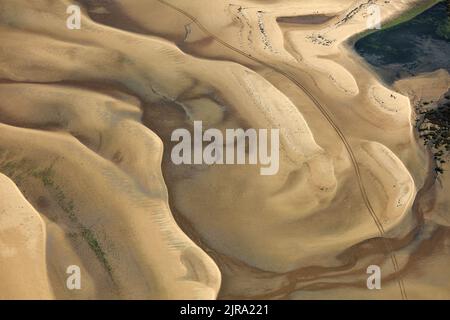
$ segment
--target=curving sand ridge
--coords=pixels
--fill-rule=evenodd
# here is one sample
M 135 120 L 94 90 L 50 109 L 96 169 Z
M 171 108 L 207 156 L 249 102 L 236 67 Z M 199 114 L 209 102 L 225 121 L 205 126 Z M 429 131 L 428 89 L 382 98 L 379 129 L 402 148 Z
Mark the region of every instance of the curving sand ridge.
M 0 287 L 0 299 L 50 299 L 54 297 L 48 281 L 46 270 L 46 254 L 45 249 L 46 237 L 45 226 L 40 216 L 26 200 L 11 180 L 2 174 L 0 174 L 0 255 L 1 259 L 0 264 L 0 271 L 2 275 Z
M 1 140 L 3 152 L 2 167 L 27 191 L 27 195 L 45 212 L 46 217 L 65 229 L 66 235 L 64 241 L 76 246 L 87 273 L 106 271 L 110 278 L 100 279 L 106 282 L 99 284 L 124 297 L 142 298 L 146 297 L 185 298 L 215 298 L 220 277 L 214 264 L 181 232 L 172 219 L 166 203 L 166 192 L 158 166 L 160 161 L 162 146 L 158 138 L 147 129 L 135 121 L 139 111 L 123 102 L 101 95 L 68 88 L 45 87 L 46 96 L 42 96 L 42 85 L 3 85 L 2 90 L 6 99 L 2 104 L 3 114 L 12 122 L 20 121 L 21 127 L 52 127 L 57 131 L 47 132 L 31 129 L 19 129 L 2 124 Z M 59 268 L 70 265 L 72 257 L 64 259 L 50 253 L 48 259 Z M 116 148 L 116 142 L 136 140 L 136 145 Z M 33 105 L 19 100 L 24 89 L 28 98 L 32 97 Z M 131 165 L 120 165 L 123 161 L 127 162 L 129 156 Z M 132 173 L 143 178 L 130 179 Z M 67 104 L 67 98 L 72 96 L 72 105 Z M 137 154 L 135 147 L 140 149 L 139 157 L 133 159 Z M 174 287 L 187 289 L 174 292 Z M 85 99 L 74 99 L 81 94 Z M 77 181 L 69 185 L 64 181 Z M 64 97 L 64 104 L 57 101 Z M 96 106 L 85 110 L 87 105 Z M 52 105 L 47 104 L 50 97 Z
M 0 246 L 6 243 L 22 244 L 3 228 L 4 224 L 20 231 L 22 219 L 31 216 L 22 247 L 0 247 L 3 255 L 18 250 L 10 262 L 0 261 L 7 282 L 0 281 L 5 298 L 28 297 L 80 299 L 129 298 L 183 298 L 205 299 L 226 298 L 429 298 L 429 273 L 413 264 L 420 258 L 433 266 L 433 261 L 422 251 L 433 238 L 445 239 L 445 232 L 430 224 L 421 229 L 422 218 L 413 205 L 427 175 L 424 150 L 417 146 L 411 121 L 410 99 L 383 85 L 346 43 L 366 28 L 367 6 L 376 3 L 383 7 L 383 23 L 416 6 L 419 1 L 287 0 L 280 1 L 170 0 L 77 1 L 83 6 L 81 30 L 66 29 L 66 8 L 73 1 L 5 0 L 0 2 L 0 35 L 4 45 L 0 51 L 0 188 Z M 205 128 L 280 128 L 280 170 L 275 176 L 261 176 L 258 165 L 175 166 L 170 158 L 172 130 L 184 128 L 192 131 L 193 121 L 202 120 Z M 30 265 L 32 261 L 41 268 L 30 271 L 40 290 L 17 286 L 16 264 Z M 383 267 L 383 291 L 366 290 L 366 267 L 372 263 Z M 67 266 L 80 265 L 82 276 L 82 290 L 68 290 L 65 286 Z M 310 16 L 327 16 L 318 23 L 306 23 L 281 18 L 307 16 L 306 21 L 316 21 Z M 440 297 L 450 296 L 448 289 L 438 288 Z

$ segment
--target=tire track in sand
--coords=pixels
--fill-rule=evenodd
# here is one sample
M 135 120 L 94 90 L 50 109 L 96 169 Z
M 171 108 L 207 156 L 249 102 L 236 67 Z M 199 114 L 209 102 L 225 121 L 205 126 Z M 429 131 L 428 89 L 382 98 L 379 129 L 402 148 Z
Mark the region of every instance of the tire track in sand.
M 344 145 L 353 165 L 356 176 L 358 181 L 358 185 L 364 202 L 375 224 L 387 250 L 390 254 L 390 258 L 396 273 L 400 270 L 397 260 L 390 242 L 384 237 L 385 233 L 385 230 L 380 220 L 374 210 L 371 204 L 362 180 L 361 172 L 352 148 L 347 139 L 339 127 L 335 122 L 328 111 L 303 85 L 295 79 L 295 76 L 277 67 L 263 61 L 229 44 L 211 32 L 194 17 L 182 9 L 164 0 L 156 0 L 160 3 L 178 12 L 188 18 L 199 27 L 199 29 L 219 43 L 224 46 L 240 55 L 245 57 L 278 73 L 286 78 L 293 83 L 306 94 L 326 119 L 328 123 L 332 126 L 335 131 Z M 407 293 L 403 281 L 400 277 L 397 281 L 401 293 L 402 299 L 407 300 Z

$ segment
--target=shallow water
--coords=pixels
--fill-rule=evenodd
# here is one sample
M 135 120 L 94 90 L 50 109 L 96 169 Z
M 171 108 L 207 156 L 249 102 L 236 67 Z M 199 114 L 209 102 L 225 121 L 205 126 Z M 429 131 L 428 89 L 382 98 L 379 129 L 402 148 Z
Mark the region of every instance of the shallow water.
M 407 77 L 427 72 L 431 72 L 442 68 L 450 71 L 450 21 L 446 2 L 441 2 L 411 20 L 388 29 L 375 32 L 357 41 L 355 45 L 356 51 L 367 60 L 387 83 L 391 83 L 401 78 Z
M 284 17 L 281 17 L 277 18 L 277 22 L 281 23 L 300 24 L 322 24 L 332 19 L 333 18 L 332 16 L 322 15 L 306 15 L 302 16 Z

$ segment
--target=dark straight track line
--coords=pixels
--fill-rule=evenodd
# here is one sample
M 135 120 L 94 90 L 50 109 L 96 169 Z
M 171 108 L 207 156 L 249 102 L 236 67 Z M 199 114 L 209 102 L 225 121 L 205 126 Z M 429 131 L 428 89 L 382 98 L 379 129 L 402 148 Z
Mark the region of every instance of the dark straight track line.
M 294 75 L 284 71 L 276 66 L 271 65 L 227 43 L 211 32 L 198 21 L 198 19 L 174 5 L 163 0 L 156 0 L 159 2 L 169 7 L 187 17 L 194 23 L 207 35 L 211 37 L 220 44 L 237 53 L 280 74 L 292 82 L 305 93 L 319 110 L 333 128 L 344 145 L 349 156 L 352 162 L 357 179 L 359 188 L 364 202 L 383 240 L 385 246 L 390 255 L 390 258 L 396 273 L 400 270 L 397 260 L 390 242 L 383 237 L 385 233 L 384 227 L 375 212 L 372 206 L 363 183 L 361 172 L 352 148 L 344 134 L 332 118 L 327 109 L 296 79 Z M 406 300 L 408 299 L 403 281 L 401 278 L 397 280 L 402 298 Z

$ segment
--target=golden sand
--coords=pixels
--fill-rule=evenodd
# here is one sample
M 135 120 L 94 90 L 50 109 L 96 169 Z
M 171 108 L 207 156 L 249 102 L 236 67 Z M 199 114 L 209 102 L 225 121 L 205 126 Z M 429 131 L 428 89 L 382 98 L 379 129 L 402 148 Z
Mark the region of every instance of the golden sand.
M 429 156 L 416 137 L 413 126 L 412 105 L 419 81 L 429 83 L 434 77 L 414 79 L 391 88 L 386 86 L 350 48 L 355 36 L 367 29 L 367 5 L 375 2 L 383 8 L 383 23 L 417 6 L 421 1 L 285 0 L 281 1 L 161 0 L 82 1 L 81 30 L 66 29 L 66 8 L 72 1 L 4 0 L 0 2 L 0 186 L 0 298 L 118 299 L 207 299 L 224 298 L 317 299 L 340 298 L 389 299 L 450 298 L 448 263 L 448 196 L 430 180 Z M 170 133 L 177 128 L 191 129 L 195 119 L 213 128 L 280 128 L 280 171 L 275 176 L 261 176 L 258 168 L 250 165 L 228 166 L 175 166 L 170 159 Z M 367 266 L 374 264 L 382 267 L 383 290 L 367 290 Z M 66 289 L 66 268 L 71 265 L 81 266 L 82 290 Z M 450 86 L 448 82 L 434 93 L 439 96 Z M 320 21 L 311 20 L 313 15 L 329 17 Z M 310 17 L 295 20 L 285 17 Z

